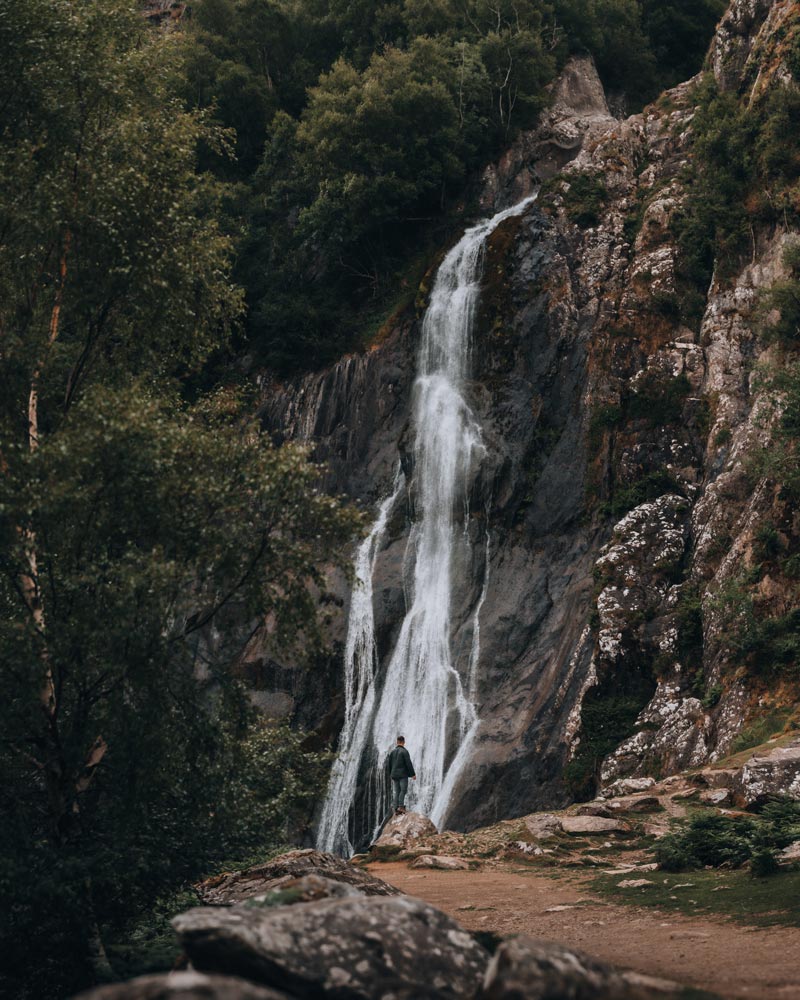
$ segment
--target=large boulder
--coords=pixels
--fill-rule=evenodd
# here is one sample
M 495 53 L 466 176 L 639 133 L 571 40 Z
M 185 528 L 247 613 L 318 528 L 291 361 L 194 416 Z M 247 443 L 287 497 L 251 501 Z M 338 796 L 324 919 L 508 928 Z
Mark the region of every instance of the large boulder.
M 611 833 L 626 833 L 630 831 L 630 827 L 624 821 L 614 818 L 607 818 L 599 816 L 564 816 L 562 820 L 562 827 L 565 832 L 571 835 L 603 835 Z
M 655 779 L 651 777 L 640 777 L 636 778 L 621 778 L 614 781 L 603 789 L 603 795 L 610 798 L 614 797 L 631 795 L 648 791 L 656 784 Z
M 743 766 L 733 779 L 733 790 L 738 804 L 748 808 L 755 808 L 775 797 L 789 797 L 800 800 L 800 737 L 787 745 L 754 755 Z
M 557 944 L 538 942 L 521 935 L 505 942 L 497 950 L 488 967 L 479 1000 L 663 1000 L 667 997 L 678 997 L 682 991 L 676 984 L 617 969 L 582 953 Z
M 206 974 L 196 971 L 183 971 L 174 973 L 144 976 L 127 982 L 105 985 L 80 994 L 75 1000 L 292 1000 L 287 994 L 236 977 Z
M 410 849 L 438 835 L 438 830 L 431 820 L 420 814 L 411 812 L 392 815 L 382 830 L 374 846 L 379 849 L 393 849 L 397 850 Z
M 442 855 L 422 855 L 413 862 L 412 868 L 417 869 L 433 869 L 454 871 L 457 870 L 468 870 L 470 867 L 470 863 L 464 859 L 452 856 Z
M 401 890 L 336 856 L 311 849 L 291 851 L 260 865 L 211 878 L 199 884 L 196 888 L 203 902 L 216 905 L 230 905 L 283 888 L 294 880 L 309 875 L 314 875 L 353 886 L 368 895 L 396 896 Z
M 552 838 L 562 831 L 562 823 L 558 816 L 548 813 L 536 813 L 525 817 L 523 821 L 526 828 L 530 835 L 537 840 L 544 840 Z
M 489 955 L 452 919 L 423 901 L 402 896 L 394 898 L 368 897 L 330 900 L 266 909 L 238 906 L 227 909 L 198 907 L 174 918 L 173 925 L 193 965 L 204 971 L 239 975 L 297 996 L 343 1000 L 375 1000 L 393 995 L 442 1000 L 476 995 Z

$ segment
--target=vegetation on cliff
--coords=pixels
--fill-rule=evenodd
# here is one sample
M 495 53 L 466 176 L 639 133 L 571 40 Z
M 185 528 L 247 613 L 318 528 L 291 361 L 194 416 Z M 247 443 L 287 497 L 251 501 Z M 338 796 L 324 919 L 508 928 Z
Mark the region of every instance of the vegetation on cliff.
M 238 183 L 229 209 L 244 235 L 237 273 L 247 293 L 246 331 L 253 350 L 271 366 L 285 373 L 330 361 L 377 328 L 396 302 L 397 286 L 415 279 L 418 247 L 451 241 L 472 195 L 478 167 L 504 149 L 519 130 L 531 126 L 546 97 L 545 88 L 571 51 L 591 51 L 608 86 L 624 94 L 634 108 L 699 68 L 713 29 L 724 7 L 722 0 L 658 4 L 643 0 L 531 0 L 499 1 L 408 0 L 404 3 L 325 3 L 320 0 L 204 0 L 192 8 L 185 93 L 192 106 L 207 109 L 232 136 L 236 159 L 209 151 L 205 160 L 220 176 Z

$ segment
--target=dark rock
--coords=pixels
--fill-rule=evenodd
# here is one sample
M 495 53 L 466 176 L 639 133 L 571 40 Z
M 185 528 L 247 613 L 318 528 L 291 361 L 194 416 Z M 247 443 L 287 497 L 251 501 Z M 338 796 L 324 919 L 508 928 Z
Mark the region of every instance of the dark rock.
M 658 1000 L 671 996 L 677 998 L 683 991 L 678 985 L 630 972 L 618 970 L 580 952 L 552 943 L 543 943 L 521 936 L 502 943 L 492 959 L 487 971 L 483 988 L 478 995 L 479 1000 Z
M 81 994 L 73 1000 L 292 1000 L 287 994 L 231 976 L 209 975 L 196 971 L 177 972 L 140 977 L 124 983 L 104 985 Z
M 399 890 L 388 883 L 333 855 L 310 849 L 289 852 L 263 864 L 244 870 L 217 876 L 201 883 L 196 887 L 201 899 L 206 903 L 218 905 L 229 905 L 284 888 L 295 880 L 306 875 L 318 875 L 323 878 L 351 885 L 365 894 L 387 896 L 399 894 Z
M 607 802 L 608 809 L 613 813 L 647 813 L 660 810 L 662 807 L 659 798 L 654 795 L 633 795 L 612 799 Z
M 301 997 L 346 1000 L 368 1000 L 400 994 L 431 998 L 474 997 L 488 960 L 488 953 L 450 918 L 423 901 L 404 897 L 389 899 L 364 897 L 359 899 L 328 900 L 271 909 L 236 907 L 229 909 L 197 907 L 172 920 L 181 942 L 193 965 L 201 970 L 236 974 Z

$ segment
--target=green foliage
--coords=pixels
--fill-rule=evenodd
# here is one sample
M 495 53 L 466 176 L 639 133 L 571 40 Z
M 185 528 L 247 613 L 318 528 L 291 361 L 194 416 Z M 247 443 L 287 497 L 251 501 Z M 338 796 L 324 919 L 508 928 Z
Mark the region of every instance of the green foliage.
M 701 701 L 702 707 L 707 711 L 713 709 L 719 702 L 724 692 L 724 688 L 721 684 L 717 683 L 707 687 Z
M 204 397 L 188 378 L 224 346 L 243 303 L 231 276 L 232 245 L 219 220 L 225 189 L 198 169 L 198 147 L 222 154 L 228 138 L 203 113 L 187 112 L 175 95 L 183 68 L 181 40 L 149 33 L 139 13 L 120 0 L 91 3 L 27 1 L 3 6 L 0 29 L 4 115 L 0 141 L 0 327 L 3 332 L 3 391 L 0 395 L 0 730 L 0 885 L 4 991 L 21 998 L 60 998 L 111 974 L 102 946 L 217 862 L 260 855 L 302 826 L 327 761 L 305 751 L 297 735 L 261 727 L 229 668 L 247 640 L 234 623 L 267 621 L 275 642 L 315 647 L 314 602 L 308 587 L 324 587 L 319 561 L 336 560 L 357 527 L 357 518 L 317 490 L 321 472 L 300 448 L 275 449 L 244 415 L 250 403 L 229 389 Z
M 663 469 L 645 474 L 640 479 L 625 487 L 615 487 L 612 497 L 603 503 L 600 508 L 602 513 L 618 518 L 646 502 L 660 497 L 667 493 L 681 493 L 680 486 L 672 475 Z
M 762 298 L 760 305 L 762 317 L 762 335 L 766 343 L 777 343 L 788 349 L 800 347 L 800 244 L 792 243 L 785 249 L 783 256 L 783 262 L 789 273 L 788 277 L 775 283 Z
M 302 627 L 306 644 L 313 641 L 314 606 L 307 583 L 322 584 L 317 560 L 335 556 L 354 528 L 336 501 L 315 491 L 319 473 L 300 450 L 273 450 L 258 434 L 204 408 L 190 410 L 135 389 L 102 389 L 73 407 L 68 423 L 31 453 L 2 442 L 7 468 L 0 492 L 2 547 L 0 588 L 4 742 L 0 758 L 5 813 L 12 809 L 17 820 L 0 833 L 0 864 L 7 873 L 12 922 L 4 928 L 23 964 L 10 974 L 27 976 L 35 950 L 49 953 L 58 967 L 42 968 L 33 996 L 46 996 L 51 977 L 69 991 L 86 981 L 87 932 L 95 919 L 104 935 L 147 908 L 154 899 L 222 859 L 243 859 L 289 839 L 290 826 L 320 787 L 323 762 L 304 753 L 296 735 L 254 728 L 246 699 L 225 668 L 236 647 L 208 648 L 208 627 L 220 614 L 234 612 L 243 621 L 270 612 L 279 641 L 289 641 Z M 32 537 L 36 539 L 38 592 L 46 614 L 42 629 L 20 590 Z M 53 719 L 41 710 L 40 695 L 50 676 L 58 713 Z M 53 924 L 73 929 L 50 941 Z M 18 871 L 23 858 L 37 890 Z
M 691 384 L 686 376 L 682 374 L 674 378 L 663 378 L 655 374 L 647 374 L 637 385 L 635 390 L 628 399 L 627 412 L 630 418 L 644 420 L 657 427 L 679 422 L 682 417 L 684 404 L 691 391 Z
M 800 160 L 795 143 L 785 141 L 787 136 L 796 135 L 800 124 L 800 95 L 795 89 L 782 86 L 771 87 L 754 101 L 743 102 L 733 93 L 720 93 L 710 75 L 703 82 L 698 93 L 699 107 L 692 124 L 696 138 L 689 197 L 683 213 L 676 221 L 681 257 L 681 275 L 704 292 L 707 288 L 714 270 L 722 281 L 731 278 L 740 267 L 743 255 L 753 238 L 751 227 L 757 222 L 774 222 L 797 215 Z
M 199 116 L 187 113 L 171 94 L 180 64 L 171 49 L 150 41 L 138 16 L 116 0 L 88 4 L 33 1 L 11 5 L 1 22 L 0 85 L 7 97 L 0 143 L 0 304 L 5 385 L 0 407 L 17 422 L 26 411 L 31 381 L 21 373 L 41 370 L 40 392 L 51 430 L 93 377 L 125 382 L 130 372 L 174 376 L 195 370 L 224 340 L 241 307 L 241 294 L 230 280 L 231 246 L 213 215 L 220 203 L 218 186 L 196 173 L 196 146 L 201 140 L 218 146 L 223 138 Z
M 739 867 L 749 860 L 752 852 L 752 821 L 732 818 L 716 813 L 705 813 L 695 817 L 680 832 L 667 834 L 655 845 L 655 859 L 664 870 L 676 872 L 706 867 Z
M 731 745 L 731 753 L 734 754 L 760 746 L 782 730 L 791 713 L 789 709 L 777 709 L 773 708 L 766 711 L 751 723 L 742 729 Z
M 588 691 L 582 703 L 580 737 L 577 753 L 564 769 L 564 779 L 572 795 L 579 800 L 591 798 L 595 792 L 602 760 L 633 734 L 638 716 L 655 691 L 655 683 L 649 670 L 632 668 L 622 675 L 610 675 Z
M 570 219 L 581 228 L 586 229 L 597 225 L 608 197 L 607 190 L 601 176 L 584 173 L 577 173 L 568 175 L 568 188 L 563 191 L 563 197 L 565 210 Z
M 678 631 L 678 650 L 685 655 L 702 648 L 703 640 L 703 610 L 702 595 L 697 587 L 686 585 L 681 590 L 676 609 L 676 615 Z
M 684 67 L 699 68 L 718 0 L 706 0 L 692 11 L 676 0 L 667 17 L 643 0 L 555 0 L 465 0 L 384 0 L 373 4 L 364 0 L 203 0 L 193 8 L 182 91 L 192 107 L 208 110 L 233 135 L 234 160 L 203 142 L 203 161 L 223 177 L 242 181 L 236 197 L 228 203 L 232 226 L 245 231 L 237 274 L 247 290 L 249 338 L 260 359 L 283 373 L 325 362 L 375 332 L 376 317 L 384 315 L 412 256 L 427 244 L 431 257 L 463 224 L 464 199 L 481 165 L 502 151 L 519 129 L 532 127 L 545 100 L 545 88 L 571 51 L 592 51 L 607 85 L 625 90 L 637 106 L 683 74 Z M 578 179 L 572 212 L 581 227 L 596 224 L 606 199 L 601 184 Z
M 592 414 L 589 429 L 589 440 L 592 450 L 596 450 L 599 446 L 606 431 L 614 430 L 622 422 L 623 412 L 620 406 L 612 404 L 608 404 L 596 408 Z
M 754 554 L 759 561 L 768 561 L 773 559 L 780 554 L 783 548 L 779 534 L 774 524 L 767 522 L 763 522 L 757 528 L 755 534 Z
M 718 813 L 703 813 L 692 818 L 688 823 L 659 840 L 655 847 L 655 858 L 663 870 L 670 872 L 690 871 L 706 867 L 717 868 L 737 868 L 749 862 L 751 874 L 757 877 L 774 874 L 778 869 L 777 851 L 800 838 L 800 802 L 779 799 L 766 804 L 758 817 L 751 819 L 729 817 Z

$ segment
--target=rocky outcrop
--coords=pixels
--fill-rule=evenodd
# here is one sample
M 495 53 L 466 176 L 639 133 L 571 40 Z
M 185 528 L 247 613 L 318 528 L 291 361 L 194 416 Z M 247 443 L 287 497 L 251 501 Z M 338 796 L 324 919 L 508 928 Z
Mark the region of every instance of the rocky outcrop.
M 399 890 L 385 881 L 381 880 L 333 855 L 310 849 L 289 852 L 261 865 L 211 878 L 195 886 L 202 902 L 215 905 L 231 905 L 253 898 L 280 891 L 289 891 L 294 894 L 312 890 L 312 884 L 301 882 L 304 877 L 317 876 L 325 882 L 332 881 L 355 887 L 360 892 L 368 895 L 389 896 L 398 894 Z
M 391 996 L 430 998 L 470 998 L 476 994 L 489 954 L 451 919 L 423 901 L 401 897 L 391 899 L 364 897 L 357 899 L 330 900 L 266 910 L 243 907 L 227 909 L 199 907 L 173 919 L 181 943 L 194 966 L 206 972 L 233 973 L 299 997 L 368 1000 Z
M 800 739 L 795 739 L 789 745 L 756 754 L 748 760 L 733 779 L 733 792 L 739 804 L 748 809 L 759 806 L 772 799 L 780 797 L 787 797 L 800 800 Z
M 498 164 L 487 167 L 482 178 L 481 209 L 487 212 L 518 202 L 533 192 L 538 184 L 556 174 L 575 158 L 585 143 L 605 132 L 613 122 L 604 90 L 590 56 L 572 58 L 551 88 L 550 101 L 536 132 L 522 133 Z
M 439 832 L 430 819 L 414 812 L 406 812 L 393 815 L 384 826 L 374 846 L 375 848 L 396 851 L 412 849 L 428 841 Z

